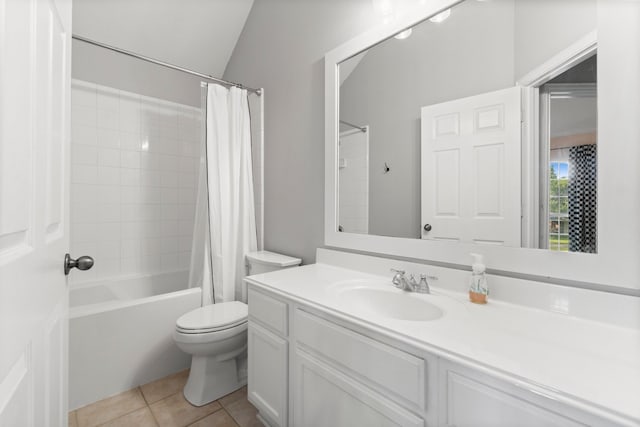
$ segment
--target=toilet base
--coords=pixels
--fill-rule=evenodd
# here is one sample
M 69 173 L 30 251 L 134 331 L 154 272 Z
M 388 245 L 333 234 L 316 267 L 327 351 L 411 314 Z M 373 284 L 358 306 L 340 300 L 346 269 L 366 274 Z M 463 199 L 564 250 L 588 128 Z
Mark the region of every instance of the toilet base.
M 236 357 L 221 361 L 217 361 L 215 357 L 193 356 L 189 376 L 183 392 L 185 399 L 195 406 L 202 406 L 212 402 L 242 387 L 247 383 L 246 378 L 239 378 Z

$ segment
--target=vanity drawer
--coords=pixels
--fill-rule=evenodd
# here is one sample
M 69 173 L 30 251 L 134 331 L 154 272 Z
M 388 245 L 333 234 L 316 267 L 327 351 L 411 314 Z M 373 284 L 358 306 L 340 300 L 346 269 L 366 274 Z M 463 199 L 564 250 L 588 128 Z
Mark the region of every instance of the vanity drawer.
M 249 289 L 248 296 L 248 307 L 250 320 L 256 321 L 283 337 L 287 337 L 288 333 L 288 304 L 256 290 Z
M 426 375 L 426 365 L 424 360 L 355 332 L 342 327 L 297 308 L 294 315 L 295 339 L 299 345 L 331 362 L 340 369 L 360 382 L 378 389 L 386 395 L 396 400 L 423 411 L 426 405 L 425 387 Z

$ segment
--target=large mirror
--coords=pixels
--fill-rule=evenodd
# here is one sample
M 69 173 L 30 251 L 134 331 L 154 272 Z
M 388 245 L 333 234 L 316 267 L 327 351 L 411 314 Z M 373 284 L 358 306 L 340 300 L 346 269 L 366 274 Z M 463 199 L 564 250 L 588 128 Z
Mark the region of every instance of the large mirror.
M 637 85 L 638 20 L 640 4 L 623 0 L 436 0 L 416 13 L 363 34 L 326 54 L 327 182 L 325 232 L 327 245 L 433 260 L 454 264 L 467 264 L 468 251 L 485 251 L 499 270 L 640 289 L 637 262 L 627 262 L 640 255 L 640 245 L 623 237 L 631 230 L 640 235 L 636 220 L 640 207 L 627 197 L 638 198 L 638 125 L 625 120 L 640 113 L 638 98 L 622 96 Z M 607 278 L 602 268 L 617 268 L 615 278 Z M 625 52 L 636 56 L 632 66 L 624 59 Z M 531 267 L 531 260 L 544 264 Z
M 498 245 L 593 253 L 597 252 L 597 78 L 597 1 L 492 0 L 463 2 L 388 39 L 339 64 L 339 229 L 346 232 Z M 519 80 L 552 58 L 567 58 L 544 71 L 544 79 L 521 86 Z M 523 94 L 529 88 L 539 107 L 524 116 Z M 522 128 L 539 128 L 532 141 Z M 522 174 L 532 169 L 532 180 Z M 535 152 L 521 148 L 535 145 Z M 584 45 L 585 38 L 591 38 L 591 44 Z

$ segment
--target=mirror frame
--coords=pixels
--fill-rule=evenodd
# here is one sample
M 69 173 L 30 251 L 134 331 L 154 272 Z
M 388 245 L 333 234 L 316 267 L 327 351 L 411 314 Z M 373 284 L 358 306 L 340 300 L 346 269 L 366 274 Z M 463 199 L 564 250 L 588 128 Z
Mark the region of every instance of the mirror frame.
M 361 252 L 414 259 L 456 268 L 468 268 L 472 261 L 468 253 L 475 252 L 483 254 L 490 273 L 640 296 L 640 184 L 640 126 L 636 117 L 640 114 L 640 97 L 625 99 L 625 111 L 604 111 L 600 108 L 604 102 L 619 103 L 623 93 L 640 93 L 640 84 L 637 78 L 638 70 L 634 70 L 625 59 L 626 55 L 638 55 L 631 41 L 638 37 L 636 17 L 622 8 L 598 6 L 598 31 L 607 33 L 607 41 L 598 39 L 598 49 L 605 47 L 612 50 L 607 53 L 599 52 L 599 56 L 607 61 L 607 69 L 599 64 L 599 88 L 603 86 L 600 76 L 615 73 L 615 79 L 609 79 L 608 86 L 616 85 L 615 81 L 625 81 L 623 92 L 620 87 L 606 87 L 599 94 L 599 139 L 609 141 L 598 152 L 598 170 L 608 170 L 606 175 L 598 172 L 598 254 L 552 252 L 548 250 L 483 245 L 337 232 L 339 99 L 339 64 L 353 56 L 432 16 L 465 0 L 436 0 L 395 18 L 393 22 L 379 25 L 325 54 L 325 246 Z M 615 224 L 625 224 L 624 231 L 617 230 Z M 607 193 L 604 188 L 617 189 Z

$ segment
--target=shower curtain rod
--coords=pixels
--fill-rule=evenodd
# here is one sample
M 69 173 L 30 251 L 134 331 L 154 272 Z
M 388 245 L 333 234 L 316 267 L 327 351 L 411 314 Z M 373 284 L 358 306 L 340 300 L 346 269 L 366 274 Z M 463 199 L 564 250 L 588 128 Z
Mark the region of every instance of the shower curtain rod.
M 351 127 L 360 130 L 361 132 L 365 132 L 367 131 L 366 127 L 361 127 L 343 120 L 340 120 L 340 123 Z
M 228 86 L 233 86 L 261 95 L 261 89 L 250 88 L 237 83 L 232 82 L 194 71 L 168 63 L 138 54 L 122 49 L 99 42 L 74 34 L 72 36 L 73 39 L 107 49 L 119 53 L 138 59 L 158 65 L 209 80 Z

